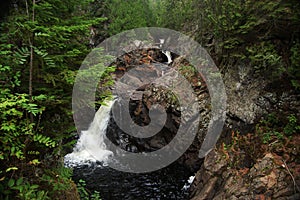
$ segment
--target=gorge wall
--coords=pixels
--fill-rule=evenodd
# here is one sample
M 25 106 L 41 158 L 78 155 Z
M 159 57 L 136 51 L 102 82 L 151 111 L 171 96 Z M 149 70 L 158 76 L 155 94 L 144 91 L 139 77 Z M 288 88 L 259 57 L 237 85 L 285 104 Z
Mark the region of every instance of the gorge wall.
M 294 137 L 294 142 L 285 137 L 282 141 L 273 140 L 274 144 L 265 144 L 257 134 L 257 124 L 271 113 L 279 113 L 279 118 L 285 123 L 286 117 L 292 114 L 298 119 L 300 118 L 298 111 L 300 111 L 299 94 L 293 90 L 286 80 L 272 81 L 256 75 L 250 67 L 240 62 L 222 71 L 223 80 L 226 88 L 227 102 L 226 122 L 222 134 L 216 147 L 204 160 L 198 158 L 198 153 L 206 133 L 208 124 L 211 116 L 210 97 L 203 77 L 192 69 L 183 56 L 172 55 L 174 60 L 170 65 L 170 69 L 165 69 L 158 64 L 168 61 L 158 49 L 150 49 L 130 52 L 126 54 L 115 63 L 117 67 L 114 77 L 117 81 L 123 76 L 123 86 L 134 84 L 140 86 L 131 98 L 130 105 L 130 113 L 135 122 L 140 125 L 147 125 L 150 121 L 148 114 L 151 106 L 158 103 L 167 111 L 167 121 L 165 127 L 155 136 L 145 139 L 135 138 L 126 134 L 118 129 L 112 118 L 109 125 L 114 131 L 108 131 L 107 136 L 112 141 L 128 151 L 139 152 L 147 152 L 159 149 L 168 144 L 174 137 L 182 119 L 178 100 L 172 92 L 156 85 L 147 83 L 151 79 L 156 79 L 168 73 L 169 80 L 173 78 L 173 70 L 179 71 L 190 83 L 196 96 L 200 109 L 201 120 L 193 143 L 177 162 L 178 162 L 197 174 L 190 191 L 190 199 L 298 199 L 299 197 L 299 174 L 300 170 L 299 157 L 299 136 Z M 124 78 L 124 74 L 135 67 L 135 73 Z M 142 73 L 148 73 L 149 80 L 140 79 Z

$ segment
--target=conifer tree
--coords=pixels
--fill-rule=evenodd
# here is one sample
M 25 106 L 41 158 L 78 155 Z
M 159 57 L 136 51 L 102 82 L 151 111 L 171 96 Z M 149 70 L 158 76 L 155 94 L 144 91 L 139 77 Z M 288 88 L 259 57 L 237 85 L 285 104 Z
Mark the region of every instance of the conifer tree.
M 0 121 L 1 125 L 0 136 L 0 158 L 1 162 L 0 171 L 0 199 L 13 199 L 17 198 L 24 199 L 54 199 L 69 189 L 70 183 L 69 179 L 70 173 L 65 173 L 63 168 L 57 159 L 61 157 L 62 141 L 74 128 L 71 115 L 71 100 L 72 86 L 76 73 L 80 66 L 81 62 L 89 51 L 89 27 L 102 22 L 106 18 L 97 18 L 90 16 L 88 12 L 90 0 L 72 0 L 68 1 L 46 0 L 26 0 L 24 1 L 15 1 L 10 4 L 9 14 L 4 17 L 0 25 L 0 82 L 1 86 L 0 99 Z M 49 181 L 52 179 L 61 179 L 57 181 Z M 60 178 L 55 177 L 56 173 Z

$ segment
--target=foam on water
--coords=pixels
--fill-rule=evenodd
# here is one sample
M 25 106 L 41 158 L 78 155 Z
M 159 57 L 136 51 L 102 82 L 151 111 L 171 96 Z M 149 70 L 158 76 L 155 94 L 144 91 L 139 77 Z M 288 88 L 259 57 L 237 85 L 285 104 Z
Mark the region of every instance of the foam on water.
M 79 139 L 72 153 L 68 154 L 64 157 L 64 161 L 66 166 L 73 167 L 79 165 L 87 164 L 97 162 L 101 162 L 106 163 L 114 153 L 108 150 L 107 150 L 104 142 L 104 138 L 106 133 L 106 131 L 110 117 L 110 112 L 115 100 L 106 101 L 106 105 L 102 105 L 95 115 L 93 121 L 87 131 L 82 131 Z
M 185 184 L 182 189 L 182 190 L 186 190 L 187 191 L 191 186 L 195 178 L 195 174 L 194 176 L 190 176 L 188 180 L 187 179 L 187 183 L 185 183 Z

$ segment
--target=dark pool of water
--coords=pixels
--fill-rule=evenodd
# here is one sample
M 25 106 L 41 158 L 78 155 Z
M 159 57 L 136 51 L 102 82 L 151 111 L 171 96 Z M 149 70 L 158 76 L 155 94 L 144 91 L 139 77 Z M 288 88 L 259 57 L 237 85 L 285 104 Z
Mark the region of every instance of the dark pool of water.
M 91 191 L 99 191 L 102 200 L 170 200 L 174 199 L 183 200 L 188 199 L 188 191 L 182 187 L 187 183 L 188 178 L 193 174 L 181 165 L 174 163 L 164 168 L 153 172 L 140 174 L 121 172 L 108 167 L 104 167 L 100 165 L 82 166 L 74 168 L 74 173 L 73 178 L 76 182 L 81 179 L 86 181 L 87 189 Z

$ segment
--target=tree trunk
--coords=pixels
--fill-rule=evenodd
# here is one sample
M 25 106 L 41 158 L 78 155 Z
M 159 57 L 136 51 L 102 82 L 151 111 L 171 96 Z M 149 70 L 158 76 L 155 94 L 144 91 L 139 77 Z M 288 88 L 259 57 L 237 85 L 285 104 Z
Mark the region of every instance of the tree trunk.
M 30 60 L 29 77 L 29 102 L 32 103 L 33 99 L 32 100 L 33 90 L 32 85 L 33 73 L 34 57 L 34 51 L 33 47 L 34 43 L 34 34 L 33 32 L 31 38 L 29 38 L 30 50 Z M 32 0 L 32 17 L 31 19 L 33 23 L 35 20 L 35 12 L 34 8 L 35 4 L 35 0 Z M 30 121 L 32 124 L 33 120 L 33 115 L 34 114 L 30 113 Z M 27 13 L 29 13 L 28 11 Z

